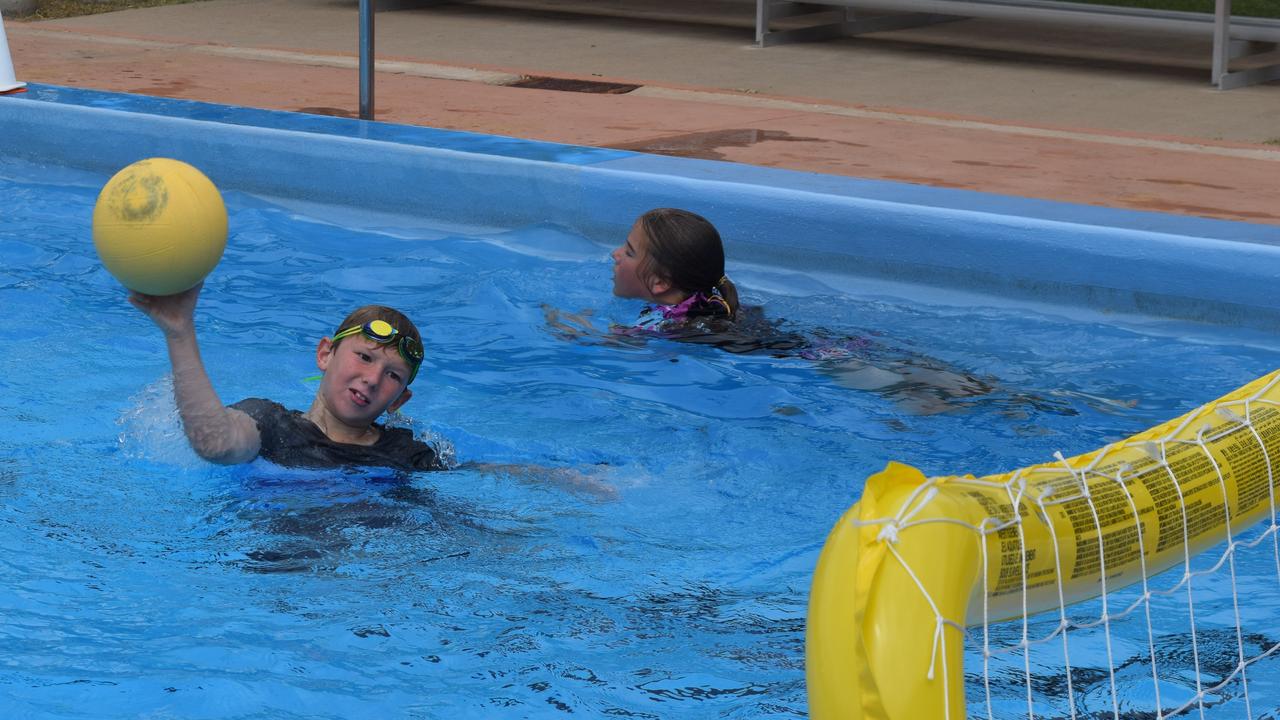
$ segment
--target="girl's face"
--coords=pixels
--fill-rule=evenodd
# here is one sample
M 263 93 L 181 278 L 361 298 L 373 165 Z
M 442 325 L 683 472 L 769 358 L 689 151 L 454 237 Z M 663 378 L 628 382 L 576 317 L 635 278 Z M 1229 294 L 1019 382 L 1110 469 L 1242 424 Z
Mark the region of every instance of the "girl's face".
M 620 297 L 642 299 L 651 302 L 655 300 L 650 280 L 640 274 L 647 254 L 648 239 L 638 221 L 632 228 L 623 244 L 611 253 L 614 264 L 614 278 L 613 294 Z

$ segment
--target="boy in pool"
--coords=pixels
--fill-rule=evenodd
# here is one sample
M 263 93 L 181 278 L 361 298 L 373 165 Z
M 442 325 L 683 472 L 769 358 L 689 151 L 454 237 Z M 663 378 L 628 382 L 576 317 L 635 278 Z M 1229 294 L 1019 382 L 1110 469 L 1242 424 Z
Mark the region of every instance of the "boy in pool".
M 132 292 L 128 301 L 152 319 L 164 333 L 172 366 L 175 399 L 190 445 L 203 459 L 222 464 L 246 463 L 258 457 L 286 466 L 321 468 L 355 465 L 379 466 L 409 471 L 446 469 L 434 448 L 414 438 L 410 429 L 386 427 L 375 422 L 386 412 L 394 412 L 413 396 L 409 386 L 415 378 L 424 356 L 420 333 L 407 317 L 392 308 L 372 304 L 356 309 L 340 323 L 332 336 L 320 339 L 315 360 L 323 375 L 313 402 L 307 412 L 291 411 L 272 401 L 252 397 L 225 407 L 219 399 L 203 366 L 196 339 L 193 315 L 202 284 L 172 296 L 155 296 Z

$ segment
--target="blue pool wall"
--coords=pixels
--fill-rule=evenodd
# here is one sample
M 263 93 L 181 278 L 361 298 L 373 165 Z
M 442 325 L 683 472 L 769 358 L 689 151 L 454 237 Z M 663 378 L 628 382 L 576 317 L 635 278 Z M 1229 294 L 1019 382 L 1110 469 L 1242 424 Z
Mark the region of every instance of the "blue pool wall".
M 462 224 L 501 228 L 552 222 L 609 245 L 618 242 L 638 214 L 654 206 L 686 207 L 708 216 L 721 229 L 733 260 L 796 270 L 832 273 L 1112 312 L 1213 323 L 1267 331 L 1280 329 L 1280 226 L 1202 219 L 756 167 L 355 120 L 39 85 L 25 93 L 0 97 L 0 156 L 109 174 L 134 161 L 151 156 L 175 157 L 200 167 L 221 189 L 375 211 L 419 215 Z

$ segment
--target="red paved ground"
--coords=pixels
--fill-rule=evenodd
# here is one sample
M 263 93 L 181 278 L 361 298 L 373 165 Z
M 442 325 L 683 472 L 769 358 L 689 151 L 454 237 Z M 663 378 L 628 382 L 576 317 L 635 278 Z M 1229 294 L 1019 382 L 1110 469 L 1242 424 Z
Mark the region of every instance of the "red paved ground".
M 556 71 L 556 76 L 639 83 L 643 87 L 628 94 L 589 94 L 494 85 L 521 75 L 548 73 L 558 61 L 532 55 L 547 49 L 509 26 L 502 37 L 530 44 L 530 67 L 450 61 L 441 42 L 413 45 L 413 24 L 440 20 L 421 11 L 378 14 L 379 60 L 401 62 L 376 77 L 379 120 L 571 143 L 635 149 L 793 169 L 1171 213 L 1280 224 L 1280 144 L 1118 130 L 1109 116 L 1125 110 L 1115 96 L 1096 112 L 1103 129 L 1026 121 L 1036 109 L 1006 110 L 1018 120 L 936 110 L 947 98 L 921 97 L 919 109 L 858 104 L 812 84 L 794 83 L 824 98 L 778 95 L 787 75 L 762 79 L 775 93 L 740 92 L 706 81 L 707 69 L 691 60 L 688 83 L 647 77 L 643 61 L 620 76 Z M 200 3 L 46 22 L 5 21 L 19 80 L 276 109 L 353 116 L 357 113 L 356 4 L 298 0 L 215 0 Z M 1028 72 L 1044 72 L 1044 82 L 1060 89 L 1065 82 L 1150 84 L 1161 92 L 1185 93 L 1185 115 L 1221 113 L 1208 121 L 1226 129 L 1229 118 L 1252 112 L 1275 125 L 1252 135 L 1280 140 L 1280 84 L 1221 93 L 1208 88 L 1198 73 L 1112 78 L 1113 69 L 1086 66 L 1065 79 L 1031 63 Z M 861 45 L 806 48 L 795 77 L 814 75 L 812 52 L 856 64 Z M 1022 70 L 1018 65 L 990 67 L 963 55 L 952 59 L 958 83 L 969 73 Z M 733 61 L 797 63 L 796 54 L 765 56 L 772 48 Z M 993 97 L 992 105 L 1017 109 L 1037 99 L 1005 96 Z M 971 107 L 972 88 L 952 104 Z M 523 18 L 497 17 L 491 22 L 512 25 Z M 668 56 L 682 46 L 670 44 L 655 51 Z M 992 94 L 1002 93 L 998 77 L 986 86 Z M 487 20 L 474 11 L 463 20 L 480 24 Z M 1133 97 L 1131 112 L 1142 111 L 1143 97 Z M 439 79 L 454 71 L 469 80 Z M 910 78 L 885 78 L 885 82 L 910 83 Z M 1251 136 L 1248 129 L 1221 134 Z M 1189 121 L 1176 127 L 1204 127 Z

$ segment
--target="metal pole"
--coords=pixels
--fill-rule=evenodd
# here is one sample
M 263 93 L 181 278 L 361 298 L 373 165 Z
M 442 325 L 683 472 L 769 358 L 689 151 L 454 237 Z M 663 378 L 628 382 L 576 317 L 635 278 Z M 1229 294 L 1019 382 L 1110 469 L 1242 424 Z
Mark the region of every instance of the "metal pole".
M 1217 0 L 1215 7 L 1215 15 L 1211 82 L 1220 89 L 1225 89 L 1223 79 L 1229 73 L 1231 40 L 1230 32 L 1231 26 L 1232 5 L 1231 0 Z
M 376 0 L 359 0 L 359 22 L 360 44 L 359 53 L 360 75 L 360 118 L 366 120 L 374 120 L 374 68 L 375 60 L 374 17 Z

